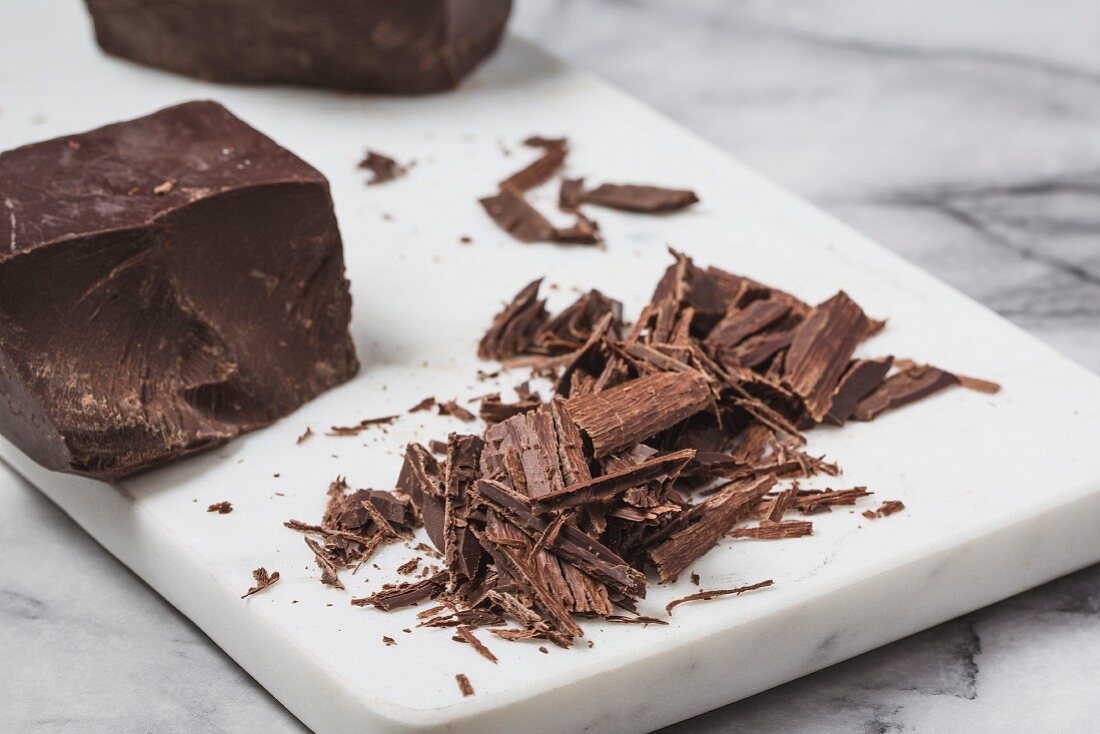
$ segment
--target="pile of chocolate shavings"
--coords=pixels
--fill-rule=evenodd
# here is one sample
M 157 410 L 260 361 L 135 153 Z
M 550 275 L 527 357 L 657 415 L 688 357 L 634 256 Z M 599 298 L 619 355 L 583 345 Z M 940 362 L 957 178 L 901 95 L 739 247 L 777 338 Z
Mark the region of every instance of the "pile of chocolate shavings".
M 662 214 L 683 209 L 699 201 L 694 191 L 633 184 L 603 184 L 591 189 L 585 189 L 584 178 L 561 180 L 558 201 L 559 209 L 575 218 L 572 225 L 558 228 L 527 200 L 526 192 L 549 181 L 564 166 L 568 153 L 567 139 L 533 136 L 524 141 L 524 145 L 543 150 L 539 158 L 499 183 L 497 193 L 479 200 L 486 212 L 499 227 L 521 242 L 549 242 L 561 244 L 600 245 L 603 241 L 598 223 L 581 212 L 582 205 L 594 205 L 638 213 Z
M 840 426 L 851 420 L 866 420 L 954 385 L 995 392 L 996 385 L 905 360 L 856 358 L 857 347 L 884 327 L 842 292 L 816 306 L 753 280 L 714 268 L 700 268 L 682 253 L 675 257 L 635 324 L 624 323 L 620 304 L 594 290 L 554 317 L 547 311 L 537 281 L 524 288 L 494 320 L 479 347 L 481 357 L 525 364 L 553 384 L 545 399 L 525 382 L 517 387 L 518 402 L 505 404 L 497 394 L 482 399 L 481 414 L 489 425 L 481 435 L 451 433 L 446 443 L 408 444 L 395 493 L 361 490 L 350 494 L 344 481 L 333 483 L 325 516 L 318 527 L 290 521 L 287 526 L 322 538 L 312 544 L 325 583 L 333 583 L 338 570 L 362 564 L 383 543 L 404 538 L 421 523 L 445 567 L 415 580 L 389 585 L 351 604 L 388 611 L 435 600 L 435 606 L 418 613 L 420 627 L 457 627 L 458 639 L 492 656 L 472 631 L 483 626 L 500 640 L 544 640 L 566 648 L 583 634 L 576 617 L 645 625 L 659 622 L 636 612 L 654 571 L 661 584 L 674 581 L 726 537 L 765 540 L 801 537 L 813 533 L 812 516 L 839 506 L 852 506 L 871 495 L 866 487 L 808 488 L 800 480 L 840 475 L 837 464 L 807 453 L 805 432 L 823 423 Z M 701 590 L 666 606 L 735 595 L 772 585 L 768 580 L 736 588 Z M 904 507 L 893 500 L 867 516 L 883 517 Z

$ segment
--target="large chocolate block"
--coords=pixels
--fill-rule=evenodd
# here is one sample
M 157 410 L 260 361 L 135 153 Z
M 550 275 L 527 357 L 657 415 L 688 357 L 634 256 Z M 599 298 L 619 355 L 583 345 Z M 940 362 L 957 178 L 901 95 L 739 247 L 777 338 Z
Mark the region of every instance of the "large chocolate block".
M 512 0 L 87 0 L 99 45 L 110 54 L 190 76 L 219 82 L 308 84 L 354 91 L 399 94 L 421 94 L 451 89 L 497 46 L 510 13 Z
M 359 367 L 348 331 L 350 300 L 340 237 L 326 179 L 314 169 L 213 102 L 196 102 L 169 108 L 143 118 L 0 153 L 0 432 L 35 460 L 50 468 L 104 478 L 119 477 L 221 443 L 272 421 L 355 374 Z

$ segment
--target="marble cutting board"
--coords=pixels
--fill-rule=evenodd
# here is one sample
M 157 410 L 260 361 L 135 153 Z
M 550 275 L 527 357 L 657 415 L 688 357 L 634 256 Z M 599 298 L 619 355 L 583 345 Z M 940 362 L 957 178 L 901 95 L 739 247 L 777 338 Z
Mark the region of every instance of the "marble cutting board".
M 209 454 L 113 486 L 42 470 L 4 442 L 0 455 L 202 629 L 296 715 L 320 734 L 343 732 L 484 732 L 647 731 L 740 698 L 865 651 L 1100 559 L 1100 451 L 1100 380 L 1000 318 L 760 177 L 637 102 L 517 38 L 454 96 L 395 100 L 295 90 L 211 86 L 104 58 L 96 51 L 80 3 L 7 0 L 0 29 L 0 71 L 0 150 L 134 116 L 187 99 L 214 98 L 322 170 L 332 183 L 355 300 L 354 336 L 364 364 L 361 376 L 269 428 Z M 891 318 L 888 329 L 863 347 L 863 353 L 909 356 L 1004 384 L 997 397 L 954 390 L 867 424 L 811 432 L 810 450 L 840 461 L 846 473 L 836 486 L 866 485 L 877 494 L 864 506 L 815 518 L 814 537 L 780 542 L 727 541 L 695 565 L 706 589 L 775 579 L 766 592 L 681 607 L 666 628 L 582 624 L 593 645 L 541 654 L 536 645 L 504 643 L 482 635 L 501 661 L 494 666 L 441 630 L 415 630 L 415 609 L 388 615 L 347 604 L 397 577 L 394 569 L 413 554 L 398 544 L 380 554 L 375 567 L 344 575 L 348 594 L 323 587 L 302 537 L 280 526 L 286 518 L 318 519 L 328 481 L 342 473 L 356 487 L 391 488 L 405 443 L 469 428 L 453 419 L 417 414 L 356 438 L 325 438 L 325 427 L 403 411 L 425 396 L 466 399 L 495 387 L 476 380 L 475 342 L 499 305 L 532 278 L 547 275 L 553 309 L 570 302 L 575 290 L 598 286 L 635 314 L 669 260 L 664 245 L 673 244 L 698 260 L 758 278 L 814 301 L 843 287 L 873 315 Z M 593 210 L 608 238 L 607 250 L 515 244 L 490 224 L 474 200 L 533 155 L 517 142 L 534 132 L 571 137 L 570 174 L 615 181 L 643 181 L 695 187 L 703 201 L 695 210 L 669 217 L 644 217 Z M 355 165 L 367 145 L 416 164 L 406 179 L 369 189 Z M 257 565 L 282 572 L 279 584 L 245 602 L 239 599 Z M 666 601 L 696 589 L 686 582 L 654 589 L 640 611 L 659 617 Z M 903 499 L 906 512 L 870 523 L 857 512 L 884 499 Z M 466 673 L 478 694 L 462 698 L 454 674 Z M 236 508 L 229 516 L 206 513 L 207 505 L 226 499 Z M 294 440 L 308 425 L 319 435 L 299 446 Z M 555 193 L 547 188 L 535 200 L 549 209 Z

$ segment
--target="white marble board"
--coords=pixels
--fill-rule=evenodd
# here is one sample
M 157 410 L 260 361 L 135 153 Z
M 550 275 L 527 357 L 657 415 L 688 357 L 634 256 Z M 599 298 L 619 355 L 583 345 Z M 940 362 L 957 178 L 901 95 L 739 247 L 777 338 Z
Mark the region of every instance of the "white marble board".
M 642 105 L 516 38 L 458 94 L 397 101 L 309 91 L 211 86 L 104 58 L 96 51 L 78 4 L 14 0 L 5 4 L 0 43 L 21 65 L 0 70 L 0 150 L 130 117 L 191 98 L 215 98 L 323 171 L 332 183 L 355 300 L 354 336 L 364 364 L 361 376 L 280 422 L 218 451 L 114 486 L 43 471 L 5 443 L 0 454 L 100 542 L 194 621 L 297 716 L 320 734 L 355 732 L 647 731 L 792 679 L 1100 559 L 1100 453 L 1093 448 L 1100 422 L 1100 380 L 988 311 L 765 180 Z M 889 329 L 864 346 L 864 353 L 910 356 L 1004 383 L 1003 393 L 992 397 L 955 390 L 867 424 L 813 432 L 810 446 L 844 465 L 843 485 L 866 484 L 882 499 L 904 499 L 906 512 L 874 523 L 844 511 L 816 518 L 813 538 L 778 542 L 727 541 L 695 566 L 708 589 L 774 578 L 777 586 L 757 594 L 681 607 L 666 628 L 583 624 L 595 646 L 540 654 L 536 645 L 489 642 L 501 661 L 494 666 L 441 630 L 400 631 L 415 626 L 415 609 L 389 615 L 347 604 L 397 576 L 393 569 L 412 554 L 399 545 L 385 551 L 374 568 L 346 577 L 348 594 L 323 587 L 301 537 L 281 527 L 283 519 L 320 517 L 327 481 L 343 473 L 354 486 L 391 487 L 404 443 L 467 427 L 452 419 L 415 415 L 356 439 L 318 436 L 298 447 L 301 431 L 402 411 L 426 396 L 469 398 L 493 387 L 476 381 L 475 341 L 501 302 L 534 276 L 549 275 L 553 307 L 566 304 L 577 290 L 598 286 L 636 313 L 669 260 L 664 245 L 673 243 L 700 261 L 750 275 L 815 301 L 845 288 L 873 315 L 890 317 Z M 689 213 L 659 218 L 597 212 L 609 243 L 606 250 L 516 244 L 493 227 L 473 200 L 531 156 L 517 142 L 532 132 L 569 135 L 574 147 L 569 173 L 601 179 L 693 186 L 704 201 Z M 355 165 L 367 145 L 417 163 L 407 179 L 367 189 Z M 246 602 L 238 599 L 259 564 L 283 574 L 279 584 Z M 661 615 L 665 601 L 696 589 L 687 582 L 653 589 L 642 613 Z M 468 674 L 478 695 L 463 699 L 453 676 Z M 207 504 L 232 500 L 230 515 L 208 514 Z M 548 207 L 555 194 L 548 187 L 537 198 Z

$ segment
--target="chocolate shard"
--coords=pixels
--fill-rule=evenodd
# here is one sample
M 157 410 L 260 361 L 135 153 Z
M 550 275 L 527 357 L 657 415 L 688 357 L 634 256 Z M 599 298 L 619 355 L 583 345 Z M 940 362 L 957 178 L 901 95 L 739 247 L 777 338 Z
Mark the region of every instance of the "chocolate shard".
M 612 586 L 628 596 L 635 598 L 645 597 L 646 578 L 614 552 L 573 526 L 564 524 L 557 535 L 547 545 L 548 550 L 574 564 L 587 574 Z M 511 492 L 499 483 L 488 480 L 480 480 L 477 486 L 480 497 L 505 516 L 517 527 L 533 539 L 540 537 L 546 530 L 551 522 L 534 513 L 530 507 L 529 501 Z
M 543 148 L 544 152 L 539 158 L 524 168 L 510 176 L 499 184 L 500 189 L 510 188 L 520 192 L 534 188 L 544 183 L 560 169 L 564 163 L 567 155 L 567 149 L 563 140 L 560 144 L 536 146 Z
M 479 343 L 478 356 L 483 359 L 493 359 L 502 360 L 525 353 L 533 342 L 537 333 L 549 318 L 545 305 L 545 301 L 538 298 L 542 278 L 527 284 L 500 313 L 494 317 L 492 324 Z
M 0 290 L 4 299 L 0 344 L 0 433 L 47 468 L 107 479 L 120 477 L 225 443 L 241 433 L 264 426 L 357 373 L 358 364 L 348 330 L 350 303 L 339 233 L 326 180 L 320 173 L 213 102 L 193 102 L 79 135 L 31 145 L 0 154 L 0 242 Z M 169 177 L 176 182 L 163 196 L 153 190 Z
M 539 512 L 569 508 L 607 500 L 630 489 L 639 487 L 648 482 L 662 478 L 674 479 L 695 455 L 695 449 L 685 449 L 644 461 L 624 469 L 610 472 L 599 477 L 585 480 L 556 491 L 535 498 L 533 506 Z
M 777 482 L 775 475 L 767 475 L 730 486 L 694 508 L 695 512 L 688 516 L 673 521 L 674 531 L 662 542 L 650 551 L 650 559 L 656 567 L 663 582 L 671 581 L 714 546 L 739 518 L 746 515 L 752 503 L 767 493 Z
M 739 538 L 746 538 L 766 540 L 772 540 L 803 537 L 812 535 L 813 524 L 809 521 L 792 521 L 780 522 L 766 521 L 757 526 L 738 528 L 729 533 L 730 537 Z
M 802 397 L 808 414 L 817 423 L 823 419 L 831 406 L 837 385 L 847 366 L 856 347 L 862 339 L 869 322 L 861 308 L 842 291 L 814 309 L 795 330 L 784 363 L 784 380 L 795 393 Z
M 789 313 L 790 306 L 779 301 L 767 299 L 754 301 L 744 308 L 739 308 L 728 313 L 710 332 L 704 342 L 714 349 L 732 348 L 748 337 L 757 333 L 777 322 Z
M 628 448 L 663 430 L 671 427 L 706 408 L 712 398 L 705 377 L 695 372 L 683 374 L 668 372 L 642 377 L 598 393 L 571 398 L 566 403 L 566 412 L 591 442 L 594 458 L 601 458 L 619 450 Z
M 886 379 L 876 390 L 859 402 L 851 416 L 852 421 L 869 421 L 886 411 L 903 406 L 960 383 L 952 374 L 931 366 L 913 365 Z
M 490 217 L 499 227 L 519 241 L 527 243 L 553 241 L 555 228 L 542 214 L 529 203 L 517 189 L 508 187 L 491 196 L 481 198 L 479 202 Z
M 409 495 L 420 516 L 429 538 L 438 549 L 445 549 L 444 526 L 445 502 L 443 484 L 443 472 L 438 462 L 429 450 L 417 443 L 410 443 L 406 449 L 404 461 L 396 485 Z
M 445 501 L 444 514 L 444 544 L 442 548 L 452 587 L 476 576 L 482 555 L 482 548 L 469 526 L 469 515 L 473 502 L 471 491 L 480 474 L 479 470 L 480 456 L 485 443 L 479 436 L 451 434 L 448 441 L 447 468 L 444 490 Z
M 511 9 L 511 0 L 418 0 L 414 2 L 364 2 L 357 0 L 212 0 L 202 3 L 198 13 L 194 3 L 153 0 L 87 0 L 99 45 L 109 54 L 193 77 L 217 82 L 301 84 L 364 92 L 419 94 L 449 90 L 497 47 Z
M 350 603 L 355 606 L 372 606 L 383 611 L 389 611 L 417 604 L 437 597 L 445 591 L 447 583 L 447 572 L 441 572 L 428 578 L 412 584 L 406 583 L 384 589 L 364 598 L 353 598 Z
M 881 359 L 863 359 L 853 361 L 838 384 L 831 406 L 826 416 L 828 422 L 842 426 L 852 415 L 860 402 L 878 388 L 883 382 L 893 363 L 893 357 L 886 357 Z
M 603 184 L 594 189 L 583 192 L 579 198 L 582 203 L 592 204 L 635 212 L 648 213 L 670 212 L 685 208 L 700 200 L 692 190 L 673 189 L 646 185 L 620 184 Z

